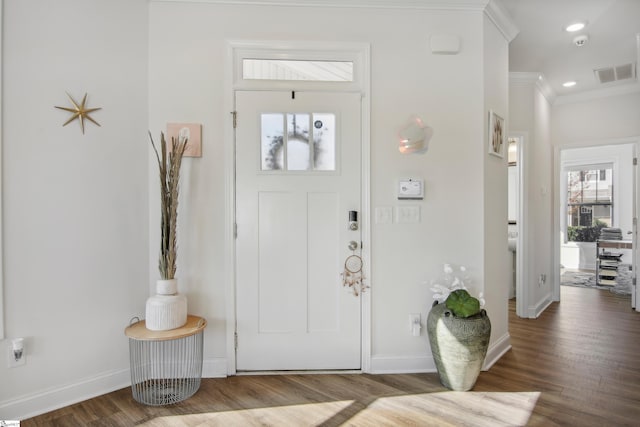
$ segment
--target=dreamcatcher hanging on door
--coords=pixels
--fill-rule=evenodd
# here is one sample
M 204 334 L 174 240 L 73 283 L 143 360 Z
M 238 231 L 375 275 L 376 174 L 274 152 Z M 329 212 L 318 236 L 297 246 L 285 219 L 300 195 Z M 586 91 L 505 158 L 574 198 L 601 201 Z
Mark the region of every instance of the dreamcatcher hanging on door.
M 358 296 L 365 291 L 369 287 L 364 283 L 365 278 L 363 272 L 363 261 L 361 257 L 355 254 L 355 250 L 352 250 L 352 254 L 346 258 L 344 265 L 344 270 L 342 274 L 343 278 L 343 286 L 348 287 L 353 291 L 354 296 Z

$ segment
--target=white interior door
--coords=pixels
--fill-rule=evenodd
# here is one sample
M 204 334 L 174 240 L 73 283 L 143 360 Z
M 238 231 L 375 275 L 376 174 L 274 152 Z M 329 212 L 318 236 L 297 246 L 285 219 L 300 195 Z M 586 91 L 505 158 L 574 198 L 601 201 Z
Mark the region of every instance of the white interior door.
M 350 241 L 361 242 L 360 231 L 349 229 L 349 211 L 360 211 L 361 189 L 361 136 L 360 93 L 237 91 L 236 96 L 237 125 L 236 130 L 236 216 L 237 227 L 236 260 L 237 371 L 272 370 L 361 369 L 361 298 L 341 285 L 345 258 L 352 253 L 348 246 Z

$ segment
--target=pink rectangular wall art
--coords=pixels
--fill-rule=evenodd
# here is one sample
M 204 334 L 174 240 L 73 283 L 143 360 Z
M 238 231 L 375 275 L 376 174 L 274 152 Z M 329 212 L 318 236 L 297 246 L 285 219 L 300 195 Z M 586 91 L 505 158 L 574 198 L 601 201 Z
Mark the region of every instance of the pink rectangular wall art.
M 187 137 L 188 141 L 184 154 L 185 157 L 201 157 L 202 155 L 201 124 L 195 123 L 167 123 L 166 141 L 170 142 L 172 137 L 181 140 Z

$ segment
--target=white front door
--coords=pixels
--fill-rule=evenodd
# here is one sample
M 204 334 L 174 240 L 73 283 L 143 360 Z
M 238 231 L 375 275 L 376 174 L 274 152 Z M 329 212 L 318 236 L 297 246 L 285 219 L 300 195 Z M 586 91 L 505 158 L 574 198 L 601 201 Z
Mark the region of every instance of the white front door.
M 361 96 L 355 93 L 236 91 L 237 126 L 236 131 L 236 215 L 237 228 L 236 261 L 237 371 L 270 370 L 361 369 L 361 299 L 341 284 L 345 258 L 353 253 L 348 246 L 350 241 L 361 242 L 360 231 L 349 229 L 349 211 L 360 211 L 361 189 Z

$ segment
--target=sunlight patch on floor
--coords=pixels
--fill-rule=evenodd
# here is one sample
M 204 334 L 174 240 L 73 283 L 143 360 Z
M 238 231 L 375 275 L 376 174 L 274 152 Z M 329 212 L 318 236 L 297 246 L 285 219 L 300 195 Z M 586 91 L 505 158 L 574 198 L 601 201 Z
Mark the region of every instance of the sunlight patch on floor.
M 526 426 L 540 396 L 540 392 L 458 392 L 448 391 L 443 392 L 384 397 L 377 398 L 367 405 L 357 401 L 351 400 L 258 408 L 250 409 L 158 417 L 141 425 L 148 426 L 254 426 L 316 426 L 325 423 L 332 425 L 369 426 L 400 426 L 405 425 L 438 426 Z
M 159 417 L 140 425 L 147 426 L 192 426 L 196 425 L 211 426 L 250 426 L 254 425 L 267 426 L 313 426 L 322 424 L 354 403 L 354 400 L 327 402 L 250 409 L 194 414 Z
M 352 425 L 390 425 L 394 423 L 407 424 L 415 423 L 427 426 L 459 426 L 463 425 L 484 426 L 523 426 L 527 425 L 541 392 L 456 392 L 450 391 L 379 398 L 368 406 L 366 410 L 360 412 L 348 421 Z

